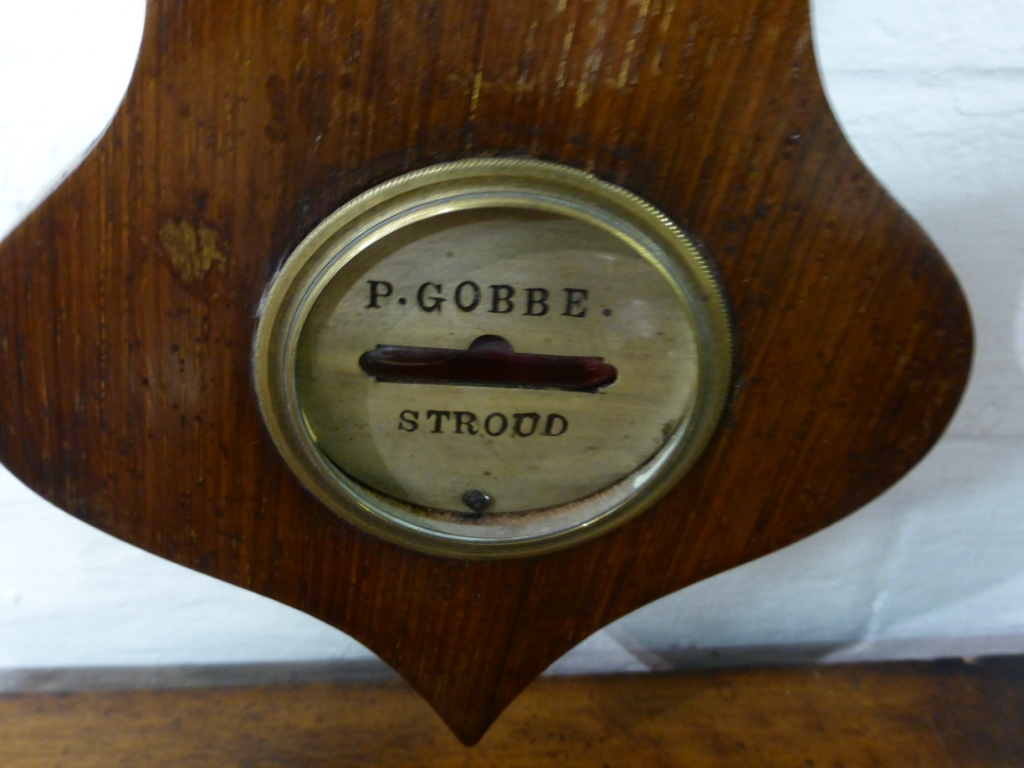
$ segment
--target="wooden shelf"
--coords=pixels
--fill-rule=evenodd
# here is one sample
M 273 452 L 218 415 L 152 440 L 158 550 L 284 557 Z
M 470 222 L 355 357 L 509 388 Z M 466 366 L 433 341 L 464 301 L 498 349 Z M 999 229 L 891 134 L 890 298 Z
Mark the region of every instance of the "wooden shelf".
M 1024 660 L 1010 659 L 971 665 L 958 662 L 704 672 L 657 675 L 540 679 L 515 701 L 476 748 L 464 748 L 421 698 L 402 682 L 269 687 L 6 695 L 0 698 L 0 764 L 7 768 L 144 766 L 151 768 L 366 766 L 609 766 L 852 768 L 859 766 L 922 766 L 927 768 L 1024 765 Z

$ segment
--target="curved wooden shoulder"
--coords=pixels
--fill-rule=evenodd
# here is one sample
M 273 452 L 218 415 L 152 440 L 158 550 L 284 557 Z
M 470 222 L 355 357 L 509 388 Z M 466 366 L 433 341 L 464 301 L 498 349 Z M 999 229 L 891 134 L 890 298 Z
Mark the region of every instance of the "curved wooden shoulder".
M 78 170 L 0 246 L 0 359 L 7 383 L 0 401 L 0 459 L 36 491 L 82 520 L 158 555 L 292 605 L 346 631 L 378 653 L 416 686 L 464 741 L 475 742 L 512 698 L 553 660 L 598 628 L 655 598 L 789 544 L 856 510 L 906 473 L 939 437 L 965 386 L 971 355 L 970 315 L 957 282 L 931 243 L 857 161 L 826 106 L 814 63 L 806 1 L 524 0 L 520 2 L 379 0 L 339 3 L 322 0 L 152 0 L 136 75 L 113 125 Z M 739 341 L 735 388 L 720 430 L 699 464 L 661 504 L 616 532 L 574 549 L 530 560 L 471 562 L 433 558 L 378 541 L 348 526 L 302 491 L 274 449 L 259 417 L 249 368 L 259 298 L 282 259 L 327 213 L 378 182 L 437 161 L 506 153 L 524 154 L 583 168 L 643 195 L 702 241 L 728 290 Z

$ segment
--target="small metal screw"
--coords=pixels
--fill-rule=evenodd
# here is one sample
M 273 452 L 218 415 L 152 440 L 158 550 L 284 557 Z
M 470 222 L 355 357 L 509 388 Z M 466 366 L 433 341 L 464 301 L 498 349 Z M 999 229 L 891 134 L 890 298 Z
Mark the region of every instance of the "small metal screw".
M 462 499 L 463 503 L 473 511 L 477 513 L 481 513 L 492 504 L 493 500 L 491 496 L 479 490 L 470 490 L 463 495 Z

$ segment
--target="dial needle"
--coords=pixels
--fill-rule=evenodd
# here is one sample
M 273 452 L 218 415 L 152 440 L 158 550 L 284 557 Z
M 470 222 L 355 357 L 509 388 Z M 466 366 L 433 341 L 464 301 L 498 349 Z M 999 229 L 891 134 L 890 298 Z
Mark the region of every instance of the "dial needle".
M 382 345 L 364 353 L 359 360 L 361 369 L 381 382 L 547 389 L 587 392 L 594 392 L 613 383 L 617 377 L 617 369 L 598 357 L 547 355 L 516 353 L 509 342 L 499 335 L 483 335 L 474 340 L 466 350 L 440 348 Z

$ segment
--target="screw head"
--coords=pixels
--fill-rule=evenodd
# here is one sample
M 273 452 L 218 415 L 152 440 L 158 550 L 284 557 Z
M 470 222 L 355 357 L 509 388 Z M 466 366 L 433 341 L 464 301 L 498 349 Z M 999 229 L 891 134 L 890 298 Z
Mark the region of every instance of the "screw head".
M 492 504 L 493 500 L 491 496 L 479 490 L 470 490 L 465 493 L 462 498 L 463 503 L 474 512 L 478 513 L 482 513 Z

